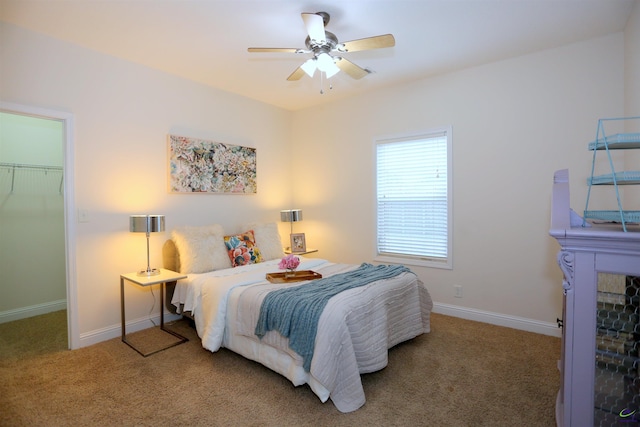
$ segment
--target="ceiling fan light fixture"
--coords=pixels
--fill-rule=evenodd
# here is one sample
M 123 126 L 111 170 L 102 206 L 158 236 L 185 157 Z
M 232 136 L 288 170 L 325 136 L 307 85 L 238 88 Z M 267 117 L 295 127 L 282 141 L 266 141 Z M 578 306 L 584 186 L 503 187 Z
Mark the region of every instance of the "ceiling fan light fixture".
M 336 67 L 329 70 L 330 71 L 325 71 L 326 78 L 330 78 L 332 77 L 340 71 L 340 69 Z
M 316 59 L 314 58 L 308 60 L 299 67 L 310 77 L 313 77 L 317 68 Z
M 322 53 L 317 56 L 317 65 L 318 69 L 326 74 L 326 78 L 330 78 L 339 72 L 340 68 L 335 64 L 333 57 L 326 53 Z

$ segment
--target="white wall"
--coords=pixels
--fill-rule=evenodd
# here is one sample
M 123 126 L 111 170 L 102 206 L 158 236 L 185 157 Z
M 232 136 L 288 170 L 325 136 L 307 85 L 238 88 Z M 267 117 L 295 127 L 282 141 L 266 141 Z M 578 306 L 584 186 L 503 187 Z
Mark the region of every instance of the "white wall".
M 423 80 L 332 104 L 295 113 L 293 124 L 294 156 L 297 161 L 294 174 L 306 177 L 294 183 L 295 203 L 305 211 L 304 229 L 308 243 L 320 249 L 320 253 L 330 259 L 357 262 L 374 258 L 375 244 L 374 141 L 377 136 L 420 131 L 452 124 L 453 142 L 453 204 L 454 214 L 453 271 L 414 267 L 438 303 L 463 307 L 459 312 L 480 311 L 553 324 L 561 312 L 561 273 L 554 259 L 559 248 L 549 235 L 550 195 L 554 170 L 570 168 L 572 188 L 572 206 L 579 212 L 584 209 L 586 175 L 590 172 L 591 156 L 586 144 L 594 138 L 598 118 L 623 114 L 623 35 L 617 34 Z M 463 286 L 463 299 L 453 298 L 455 284 Z M 330 123 L 327 127 L 317 127 L 316 123 Z
M 624 33 L 624 57 L 625 69 L 624 78 L 625 112 L 625 117 L 639 117 L 637 120 L 627 121 L 626 132 L 640 132 L 640 0 L 636 0 L 628 20 Z M 625 186 L 623 190 L 623 197 L 625 197 L 625 208 L 628 209 L 640 210 L 640 189 L 635 186 Z M 640 162 L 640 149 L 627 153 L 625 160 L 625 170 L 638 170 Z
M 0 99 L 5 102 L 32 106 L 73 113 L 75 120 L 75 197 L 77 208 L 88 211 L 89 222 L 76 224 L 78 306 L 79 329 L 83 344 L 119 334 L 120 318 L 119 275 L 146 266 L 144 236 L 127 232 L 129 214 L 158 213 L 166 215 L 167 233 L 151 238 L 152 266 L 161 266 L 161 248 L 171 229 L 180 225 L 200 225 L 218 223 L 235 233 L 248 221 L 279 221 L 279 209 L 290 206 L 290 139 L 290 112 L 198 84 L 31 32 L 5 23 L 0 23 L 2 78 L 0 82 Z M 258 168 L 258 193 L 254 195 L 177 195 L 167 193 L 167 154 L 166 137 L 169 133 L 213 139 L 217 141 L 257 148 Z M 149 292 L 130 285 L 127 289 L 127 319 L 146 318 L 153 303 Z
M 62 137 L 63 127 L 61 121 L 44 119 L 0 112 L 0 162 L 36 165 L 57 166 L 63 166 L 63 146 Z
M 625 116 L 640 116 L 640 0 L 636 0 L 624 31 L 625 43 Z M 637 128 L 633 130 L 639 131 Z

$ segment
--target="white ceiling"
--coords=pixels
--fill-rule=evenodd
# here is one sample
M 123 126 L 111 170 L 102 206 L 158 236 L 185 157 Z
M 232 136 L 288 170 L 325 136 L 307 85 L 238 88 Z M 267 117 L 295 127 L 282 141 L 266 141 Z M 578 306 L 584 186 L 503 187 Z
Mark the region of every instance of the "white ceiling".
M 298 110 L 378 88 L 550 48 L 623 30 L 635 0 L 281 0 L 0 0 L 0 16 L 1 20 L 118 57 L 290 110 Z M 327 11 L 332 16 L 327 28 L 342 42 L 391 32 L 396 38 L 396 47 L 351 53 L 342 56 L 374 72 L 356 81 L 341 72 L 331 79 L 333 88 L 321 96 L 318 72 L 313 80 L 306 76 L 295 82 L 285 80 L 309 55 L 274 53 L 247 53 L 247 47 L 279 47 L 304 48 L 306 33 L 300 13 Z

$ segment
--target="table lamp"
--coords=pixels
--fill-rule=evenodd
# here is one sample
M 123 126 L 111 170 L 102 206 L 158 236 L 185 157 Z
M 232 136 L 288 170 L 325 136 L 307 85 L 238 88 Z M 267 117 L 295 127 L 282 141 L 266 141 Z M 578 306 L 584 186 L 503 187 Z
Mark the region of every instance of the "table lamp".
M 302 220 L 302 210 L 300 209 L 292 209 L 290 210 L 281 210 L 280 215 L 281 213 L 281 221 L 284 222 L 290 222 L 291 224 L 291 234 L 293 234 L 293 222 L 297 222 Z
M 149 241 L 150 233 L 155 232 L 161 232 L 165 231 L 165 219 L 164 215 L 130 215 L 130 232 L 142 232 L 146 233 L 147 247 L 147 266 L 146 270 L 141 270 L 136 273 L 140 276 L 151 276 L 160 274 L 160 269 L 150 267 L 149 246 Z

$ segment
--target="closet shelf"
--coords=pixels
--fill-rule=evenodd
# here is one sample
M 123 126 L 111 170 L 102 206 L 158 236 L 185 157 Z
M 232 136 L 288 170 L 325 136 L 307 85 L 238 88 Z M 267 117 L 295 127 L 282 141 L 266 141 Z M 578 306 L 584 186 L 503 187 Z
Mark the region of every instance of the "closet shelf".
M 33 165 L 13 163 L 0 163 L 0 194 L 58 194 L 62 195 L 63 191 L 64 173 L 63 167 L 56 166 Z

